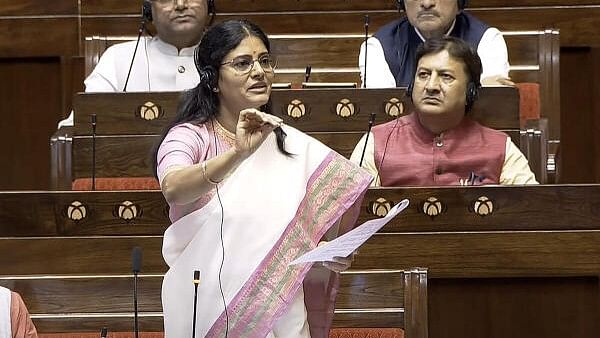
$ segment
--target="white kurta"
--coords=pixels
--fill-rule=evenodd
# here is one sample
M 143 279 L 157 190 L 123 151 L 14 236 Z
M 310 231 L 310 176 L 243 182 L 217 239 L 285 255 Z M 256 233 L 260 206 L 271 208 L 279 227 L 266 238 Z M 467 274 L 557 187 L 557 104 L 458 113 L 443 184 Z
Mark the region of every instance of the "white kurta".
M 11 291 L 3 287 L 0 287 L 0 338 L 12 338 L 11 319 L 10 311 L 11 305 Z
M 127 92 L 162 91 L 181 91 L 195 87 L 199 81 L 199 76 L 195 66 L 193 57 L 195 46 L 179 50 L 175 47 L 162 41 L 157 37 L 141 39 L 136 53 L 127 88 Z M 86 92 L 119 92 L 123 91 L 135 47 L 137 41 L 130 41 L 110 46 L 102 55 L 96 67 L 84 82 Z M 70 116 L 59 123 L 59 127 L 73 125 L 73 111 Z

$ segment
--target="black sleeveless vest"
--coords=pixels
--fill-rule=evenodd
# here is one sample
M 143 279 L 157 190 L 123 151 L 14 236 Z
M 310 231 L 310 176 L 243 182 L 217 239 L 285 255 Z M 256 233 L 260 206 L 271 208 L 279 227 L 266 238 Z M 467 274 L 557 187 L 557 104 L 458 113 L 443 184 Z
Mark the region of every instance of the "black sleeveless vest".
M 397 87 L 406 87 L 413 81 L 415 68 L 416 49 L 423 42 L 405 16 L 384 26 L 373 35 L 380 41 L 383 48 L 386 61 L 395 79 Z M 486 30 L 490 27 L 473 16 L 467 13 L 461 12 L 456 17 L 455 25 L 449 36 L 460 38 L 470 44 L 473 48 L 477 49 L 480 41 Z

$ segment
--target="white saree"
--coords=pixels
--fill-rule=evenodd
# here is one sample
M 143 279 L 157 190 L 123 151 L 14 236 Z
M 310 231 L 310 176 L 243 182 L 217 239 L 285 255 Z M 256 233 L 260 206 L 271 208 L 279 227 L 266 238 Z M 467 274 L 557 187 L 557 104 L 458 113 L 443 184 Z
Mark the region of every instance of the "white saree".
M 300 255 L 316 246 L 323 235 L 363 193 L 372 179 L 365 172 L 319 142 L 286 125 L 286 150 L 295 155 L 288 158 L 279 152 L 273 134 L 218 187 L 224 213 L 216 196 L 203 207 L 181 218 L 168 228 L 164 235 L 163 256 L 170 269 L 163 280 L 162 297 L 164 314 L 165 334 L 167 338 L 191 337 L 192 327 L 194 288 L 192 282 L 194 269 L 201 271 L 201 280 L 198 290 L 196 337 L 223 337 L 226 331 L 229 337 L 309 337 L 307 317 L 302 290 L 302 281 L 310 265 L 288 267 L 288 263 Z M 227 306 L 226 312 L 221 294 L 221 286 Z

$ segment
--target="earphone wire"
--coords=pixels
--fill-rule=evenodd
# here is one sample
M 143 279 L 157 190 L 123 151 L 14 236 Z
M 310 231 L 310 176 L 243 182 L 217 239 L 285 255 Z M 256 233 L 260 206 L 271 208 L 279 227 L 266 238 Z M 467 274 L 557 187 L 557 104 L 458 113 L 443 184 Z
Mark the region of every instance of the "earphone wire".
M 224 239 L 223 235 L 224 219 L 224 209 L 222 201 L 220 196 L 218 184 L 215 185 L 216 193 L 220 206 L 221 210 L 220 233 L 220 239 L 222 251 L 222 259 L 220 265 L 218 276 L 219 286 L 220 291 L 224 308 L 226 323 L 225 338 L 228 338 L 229 322 L 228 311 L 223 290 L 222 283 L 222 270 L 224 265 L 225 255 Z M 215 145 L 215 158 L 218 154 L 217 137 L 216 135 L 214 122 L 211 118 L 211 126 L 213 130 L 214 141 Z
M 388 135 L 386 139 L 382 156 L 379 165 L 377 169 L 377 176 L 375 177 L 375 181 L 376 183 L 379 178 L 380 180 L 380 173 L 382 169 L 382 165 L 386 154 L 389 141 L 392 134 L 397 127 L 399 120 L 401 116 L 399 113 L 397 117 L 396 117 L 394 125 Z M 381 186 L 381 181 L 380 184 Z

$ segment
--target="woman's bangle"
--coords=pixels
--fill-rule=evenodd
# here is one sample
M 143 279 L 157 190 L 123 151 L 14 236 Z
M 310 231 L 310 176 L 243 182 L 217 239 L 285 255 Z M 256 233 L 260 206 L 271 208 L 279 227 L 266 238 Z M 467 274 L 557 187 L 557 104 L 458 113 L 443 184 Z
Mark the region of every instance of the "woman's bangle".
M 203 177 L 207 182 L 211 184 L 216 185 L 220 183 L 220 181 L 218 182 L 214 181 L 208 177 L 206 170 L 206 161 L 203 161 L 201 164 L 202 173 Z

